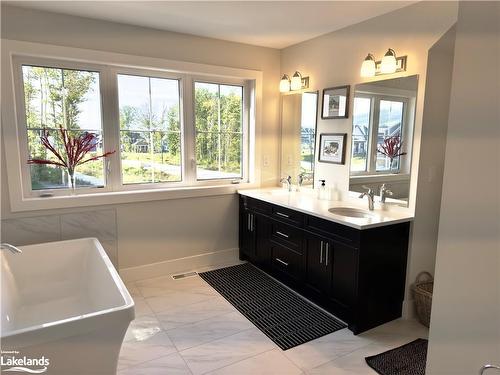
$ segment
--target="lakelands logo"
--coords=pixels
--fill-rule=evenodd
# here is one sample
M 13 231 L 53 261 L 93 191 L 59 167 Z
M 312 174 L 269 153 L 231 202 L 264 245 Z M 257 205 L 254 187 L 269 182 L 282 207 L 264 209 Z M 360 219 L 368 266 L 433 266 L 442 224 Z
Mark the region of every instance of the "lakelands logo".
M 45 373 L 50 365 L 50 360 L 42 356 L 38 358 L 32 358 L 25 356 L 20 356 L 20 353 L 17 351 L 5 351 L 1 350 L 0 363 L 2 367 L 1 372 L 22 372 L 36 374 Z

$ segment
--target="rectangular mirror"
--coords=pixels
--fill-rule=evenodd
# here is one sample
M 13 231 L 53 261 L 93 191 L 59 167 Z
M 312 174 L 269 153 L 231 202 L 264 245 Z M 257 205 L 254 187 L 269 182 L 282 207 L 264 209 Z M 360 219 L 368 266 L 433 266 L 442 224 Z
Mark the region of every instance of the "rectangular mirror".
M 303 177 L 303 185 L 312 186 L 314 179 L 315 147 L 317 116 L 318 92 L 304 92 L 294 94 L 284 95 L 282 98 L 281 128 L 282 132 L 281 155 L 281 177 L 292 176 L 292 184 L 297 184 L 300 175 Z
M 350 169 L 349 190 L 355 192 L 364 192 L 369 187 L 378 195 L 383 184 L 388 191 L 387 202 L 408 206 L 410 183 L 411 159 L 413 144 L 414 125 L 418 80 L 418 75 L 355 85 L 354 99 Z

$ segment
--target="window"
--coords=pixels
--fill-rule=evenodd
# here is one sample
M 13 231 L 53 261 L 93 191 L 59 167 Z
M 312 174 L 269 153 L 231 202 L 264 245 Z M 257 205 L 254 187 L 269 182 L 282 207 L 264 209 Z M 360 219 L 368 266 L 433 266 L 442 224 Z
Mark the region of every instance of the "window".
M 120 141 L 121 171 L 123 184 L 134 184 L 182 181 L 181 160 L 180 92 L 179 92 L 179 80 L 118 74 L 118 81 L 120 128 Z
M 197 165 L 196 174 L 198 180 L 243 178 L 243 86 L 226 85 L 213 83 L 195 82 L 195 119 L 196 141 L 196 161 Z
M 404 102 L 399 100 L 379 100 L 379 113 L 377 139 L 377 150 L 387 137 L 394 136 L 402 136 L 402 129 L 404 110 Z M 391 169 L 389 157 L 377 152 L 376 167 L 376 172 L 384 171 L 388 171 Z M 393 161 L 399 164 L 399 157 Z M 399 168 L 399 166 L 395 166 L 394 168 Z
M 22 65 L 22 70 L 24 90 L 24 103 L 29 158 L 55 159 L 54 155 L 43 146 L 40 141 L 41 134 L 44 129 L 48 130 L 51 142 L 58 150 L 62 150 L 63 146 L 58 131 L 60 126 L 71 131 L 70 134 L 78 135 L 84 132 L 91 132 L 97 136 L 95 147 L 89 155 L 94 156 L 103 152 L 100 88 L 100 77 L 98 72 L 45 67 L 41 66 Z M 62 189 L 67 188 L 69 183 L 68 177 L 60 168 L 49 165 L 30 165 L 31 190 Z M 84 187 L 100 187 L 105 186 L 104 165 L 102 160 L 96 160 L 82 165 L 77 171 L 75 177 L 79 186 Z
M 408 101 L 407 98 L 362 94 L 358 94 L 354 99 L 352 149 L 351 163 L 350 168 L 352 173 L 359 174 L 368 174 L 385 173 L 391 170 L 390 162 L 389 158 L 378 152 L 379 147 L 387 137 L 399 136 L 403 142 L 404 135 L 405 119 Z M 400 168 L 400 158 L 396 158 L 392 170 Z
M 15 77 L 16 97 L 23 102 L 17 115 L 21 132 L 20 147 L 21 176 L 24 197 L 33 197 L 70 194 L 70 184 L 65 173 L 61 168 L 48 165 L 26 165 L 29 158 L 51 159 L 55 157 L 41 144 L 40 135 L 48 129 L 51 143 L 65 155 L 58 131 L 60 125 L 75 135 L 91 132 L 96 136 L 95 146 L 87 157 L 97 156 L 107 151 L 117 151 L 111 157 L 86 163 L 76 168 L 77 193 L 90 194 L 100 192 L 215 185 L 228 184 L 228 180 L 248 181 L 250 139 L 249 128 L 253 90 L 252 80 L 219 77 L 201 82 L 189 74 L 105 65 L 91 64 L 26 57 L 13 58 L 17 73 Z

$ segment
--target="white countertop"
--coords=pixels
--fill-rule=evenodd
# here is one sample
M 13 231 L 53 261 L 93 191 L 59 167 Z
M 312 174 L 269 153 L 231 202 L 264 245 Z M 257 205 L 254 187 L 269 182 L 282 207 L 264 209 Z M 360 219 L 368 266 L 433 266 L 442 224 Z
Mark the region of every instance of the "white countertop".
M 316 191 L 311 189 L 304 189 L 300 192 L 289 192 L 285 189 L 279 188 L 266 188 L 264 189 L 258 189 L 238 190 L 239 194 L 291 209 L 344 225 L 359 229 L 366 229 L 399 223 L 412 221 L 414 216 L 410 209 L 401 207 L 395 207 L 388 204 L 382 204 L 379 202 L 375 202 L 375 209 L 369 212 L 367 198 L 362 199 L 349 197 L 341 201 L 331 200 L 320 200 L 317 198 Z M 348 207 L 366 210 L 370 215 L 369 217 L 358 218 L 339 215 L 327 211 L 334 207 Z

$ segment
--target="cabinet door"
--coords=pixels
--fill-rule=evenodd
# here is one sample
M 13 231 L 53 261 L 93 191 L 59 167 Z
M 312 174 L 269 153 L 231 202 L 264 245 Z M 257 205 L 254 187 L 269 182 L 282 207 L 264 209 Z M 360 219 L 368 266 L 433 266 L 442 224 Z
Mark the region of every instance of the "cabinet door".
M 347 307 L 351 307 L 356 298 L 357 286 L 358 254 L 358 249 L 347 245 L 341 242 L 331 241 L 332 252 L 333 258 L 331 262 L 332 266 L 332 277 L 330 293 L 331 298 L 337 302 Z
M 242 210 L 240 216 L 240 251 L 252 259 L 255 259 L 256 239 L 256 233 L 255 214 L 248 210 Z
M 308 235 L 306 239 L 307 252 L 306 259 L 306 282 L 309 287 L 321 294 L 329 294 L 332 280 L 331 274 L 332 270 L 332 250 L 330 242 L 321 237 L 312 235 Z

